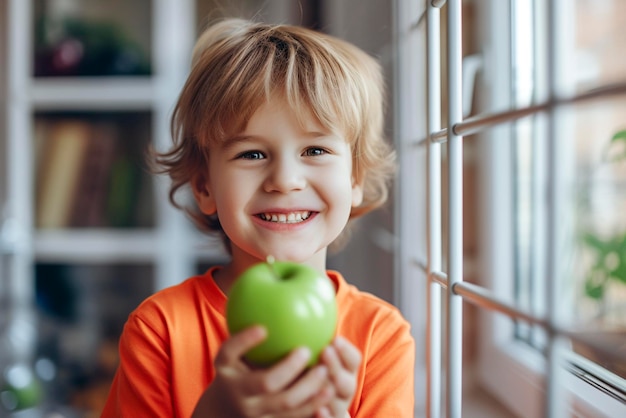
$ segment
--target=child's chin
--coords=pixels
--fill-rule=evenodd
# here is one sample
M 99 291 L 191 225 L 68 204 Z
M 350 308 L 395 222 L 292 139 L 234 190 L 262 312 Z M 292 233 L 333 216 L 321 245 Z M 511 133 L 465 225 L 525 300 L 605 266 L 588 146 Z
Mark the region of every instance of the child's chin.
M 274 260 L 279 261 L 286 261 L 298 263 L 305 263 L 311 259 L 314 255 L 309 252 L 299 251 L 293 251 L 293 249 L 288 250 L 280 249 L 274 249 L 274 250 L 265 254 L 262 258 L 262 260 L 266 260 L 268 256 L 272 256 Z

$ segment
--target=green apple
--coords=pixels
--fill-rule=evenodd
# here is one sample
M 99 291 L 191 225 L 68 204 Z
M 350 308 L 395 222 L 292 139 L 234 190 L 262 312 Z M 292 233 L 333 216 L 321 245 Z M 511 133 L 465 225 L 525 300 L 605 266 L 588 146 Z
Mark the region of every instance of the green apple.
M 308 266 L 292 262 L 268 262 L 254 265 L 244 272 L 235 282 L 229 294 L 226 313 L 229 332 L 233 334 L 254 325 L 263 325 L 267 331 L 267 337 L 262 343 L 246 353 L 245 358 L 254 365 L 264 367 L 274 364 L 297 347 L 308 347 L 312 355 L 308 366 L 317 363 L 320 353 L 331 341 L 335 334 L 337 318 L 337 309 L 334 286 L 327 276 Z

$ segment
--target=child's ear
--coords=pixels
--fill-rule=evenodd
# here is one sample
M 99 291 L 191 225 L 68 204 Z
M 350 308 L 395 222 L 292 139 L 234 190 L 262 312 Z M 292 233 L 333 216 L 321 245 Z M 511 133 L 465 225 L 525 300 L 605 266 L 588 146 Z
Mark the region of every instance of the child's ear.
M 352 183 L 352 207 L 358 207 L 363 201 L 363 184 L 364 182 L 362 178 L 359 182 L 353 178 Z
M 201 212 L 206 215 L 211 215 L 215 214 L 217 210 L 214 197 L 209 188 L 208 181 L 202 176 L 197 176 L 192 180 L 191 185 L 194 197 Z

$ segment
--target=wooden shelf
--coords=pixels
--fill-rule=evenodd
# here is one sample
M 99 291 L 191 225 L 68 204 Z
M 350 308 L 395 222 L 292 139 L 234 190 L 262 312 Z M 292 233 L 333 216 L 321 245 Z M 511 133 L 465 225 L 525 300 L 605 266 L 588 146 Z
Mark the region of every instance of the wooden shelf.
M 161 254 L 160 244 L 163 239 L 158 231 L 149 229 L 126 229 L 122 230 L 92 228 L 88 229 L 74 229 L 40 230 L 35 233 L 34 240 L 34 247 L 35 257 L 37 261 L 72 263 L 95 262 L 154 262 Z M 191 232 L 190 252 L 193 258 L 197 258 L 201 261 L 212 260 L 223 260 L 228 257 L 216 240 L 214 246 L 210 238 Z
M 156 98 L 154 78 L 146 77 L 106 77 L 54 78 L 36 78 L 32 81 L 28 92 L 33 107 L 39 110 L 138 110 L 152 109 Z
M 157 232 L 150 230 L 141 230 L 131 229 L 118 231 L 110 229 L 84 229 L 78 230 L 61 229 L 57 230 L 41 230 L 35 233 L 34 242 L 34 249 L 36 261 L 74 262 L 78 263 L 85 262 L 152 261 L 157 257 L 159 240 Z

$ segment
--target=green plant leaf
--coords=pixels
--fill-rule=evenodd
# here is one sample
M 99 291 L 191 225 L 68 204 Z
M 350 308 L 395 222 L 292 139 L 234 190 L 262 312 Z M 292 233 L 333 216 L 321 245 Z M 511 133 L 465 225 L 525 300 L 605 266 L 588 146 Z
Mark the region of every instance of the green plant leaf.
M 606 153 L 608 161 L 613 161 L 626 160 L 626 128 L 614 134 L 611 139 Z M 617 151 L 613 151 L 611 150 L 617 148 Z
M 603 298 L 605 289 L 605 282 L 597 283 L 589 278 L 585 282 L 585 294 L 590 298 L 596 300 L 600 300 Z
M 585 233 L 582 238 L 584 243 L 590 247 L 601 253 L 608 252 L 610 244 L 600 239 L 598 236 L 591 233 Z
M 611 140 L 612 142 L 618 140 L 626 140 L 626 129 L 625 129 L 623 130 L 622 130 L 613 135 L 612 139 Z
M 620 282 L 626 284 L 626 252 L 622 251 L 621 251 L 617 254 L 619 254 L 619 261 L 617 266 L 612 273 L 613 278 L 614 278 Z

